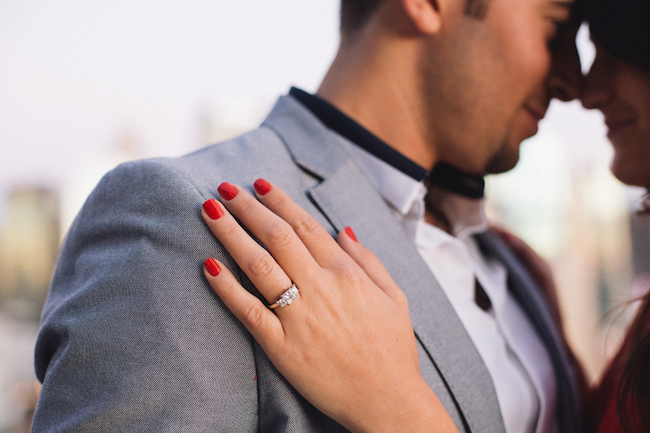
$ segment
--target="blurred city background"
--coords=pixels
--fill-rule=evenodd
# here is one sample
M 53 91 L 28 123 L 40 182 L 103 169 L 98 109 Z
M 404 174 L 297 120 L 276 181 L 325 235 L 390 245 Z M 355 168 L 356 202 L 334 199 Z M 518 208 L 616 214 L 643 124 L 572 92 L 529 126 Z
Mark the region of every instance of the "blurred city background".
M 33 349 L 40 315 L 61 241 L 88 193 L 106 171 L 126 160 L 158 156 L 178 156 L 257 126 L 278 95 L 286 93 L 292 84 L 314 92 L 337 48 L 338 0 L 264 2 L 247 0 L 236 2 L 220 0 L 108 1 L 0 0 L 0 433 L 27 431 L 39 388 L 33 372 Z M 600 113 L 583 111 L 578 102 L 564 103 L 554 102 L 537 135 L 523 144 L 521 162 L 514 171 L 488 179 L 489 212 L 492 218 L 525 239 L 552 264 L 559 289 L 566 331 L 591 380 L 596 381 L 608 357 L 615 351 L 635 305 L 629 301 L 649 287 L 650 224 L 633 215 L 642 192 L 622 186 L 607 170 L 611 155 Z M 579 47 L 585 68 L 589 66 L 594 54 L 585 28 L 579 34 Z

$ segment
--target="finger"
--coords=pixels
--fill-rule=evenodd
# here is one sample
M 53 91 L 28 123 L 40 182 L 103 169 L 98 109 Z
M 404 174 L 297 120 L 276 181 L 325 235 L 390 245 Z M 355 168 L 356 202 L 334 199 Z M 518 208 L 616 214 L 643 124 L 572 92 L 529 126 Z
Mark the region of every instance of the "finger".
M 338 242 L 341 247 L 362 269 L 376 285 L 395 301 L 406 302 L 406 298 L 404 293 L 394 281 L 389 273 L 377 257 L 369 250 L 356 240 L 357 239 L 351 227 L 347 227 L 340 232 L 337 237 Z
M 202 215 L 208 226 L 235 261 L 269 303 L 275 302 L 278 298 L 291 284 L 291 280 L 269 253 L 254 240 L 238 223 L 233 217 L 218 201 L 212 199 L 205 202 L 202 209 Z
M 289 224 L 309 251 L 319 265 L 325 268 L 329 268 L 339 261 L 347 259 L 331 235 L 306 211 L 300 206 L 279 187 L 263 179 L 258 179 L 254 184 L 258 199 L 269 209 Z
M 227 268 L 220 262 L 210 257 L 204 263 L 204 273 L 211 287 L 231 312 L 237 317 L 256 340 L 264 347 L 272 347 L 279 348 L 284 342 L 284 333 L 282 325 L 278 317 L 272 312 L 256 297 L 242 287 Z
M 292 280 L 297 283 L 303 278 L 312 278 L 323 270 L 289 224 L 244 190 L 237 186 L 224 183 L 219 188 L 221 195 L 222 202 L 228 209 L 270 252 L 275 260 Z

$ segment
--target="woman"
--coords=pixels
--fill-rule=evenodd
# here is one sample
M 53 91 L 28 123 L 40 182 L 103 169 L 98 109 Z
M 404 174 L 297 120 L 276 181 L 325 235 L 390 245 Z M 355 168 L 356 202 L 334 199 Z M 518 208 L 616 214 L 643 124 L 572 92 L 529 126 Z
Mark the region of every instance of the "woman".
M 220 189 L 222 203 L 211 200 L 204 205 L 203 216 L 210 227 L 269 303 L 273 303 L 292 282 L 302 289 L 291 308 L 275 308 L 272 313 L 255 297 L 244 290 L 224 266 L 213 259 L 205 260 L 205 274 L 214 290 L 254 336 L 278 369 L 301 394 L 322 411 L 352 431 L 431 431 L 431 425 L 441 431 L 457 431 L 435 395 L 420 376 L 416 345 L 410 322 L 406 299 L 376 257 L 357 242 L 352 229 L 347 228 L 338 235 L 338 244 L 304 211 L 276 186 L 260 178 L 254 185 L 260 203 L 237 186 L 223 184 Z M 650 57 L 643 49 L 650 46 L 648 41 L 650 22 L 639 1 L 601 0 L 589 5 L 589 17 L 599 54 L 585 83 L 584 106 L 602 110 L 610 130 L 609 135 L 616 153 L 611 169 L 620 180 L 632 185 L 650 186 Z M 650 431 L 650 361 L 650 308 L 647 299 L 624 348 L 610 369 L 590 408 L 605 416 L 600 420 L 591 417 L 591 430 L 603 432 L 632 431 Z M 515 238 L 509 238 L 512 246 L 533 266 L 539 259 Z M 232 216 L 231 211 L 269 250 L 274 258 L 249 237 Z M 621 423 L 615 414 L 617 405 Z
M 648 188 L 650 184 L 650 15 L 644 2 L 633 0 L 618 2 L 610 0 L 590 0 L 587 9 L 588 20 L 597 55 L 585 82 L 581 99 L 585 108 L 598 109 L 604 114 L 610 140 L 615 151 L 611 167 L 612 173 L 625 184 Z M 636 318 L 631 327 L 623 346 L 606 371 L 599 386 L 588 396 L 585 409 L 585 426 L 587 432 L 609 433 L 620 432 L 650 432 L 650 292 L 644 298 Z M 539 257 L 520 240 L 510 235 L 504 235 L 505 239 L 525 263 L 538 270 L 542 281 L 548 273 L 544 271 Z M 640 214 L 650 214 L 650 195 L 646 195 Z
M 585 108 L 598 109 L 604 114 L 605 122 L 609 129 L 608 136 L 615 150 L 611 168 L 613 174 L 621 181 L 627 184 L 648 188 L 650 184 L 650 15 L 646 2 L 638 0 L 615 1 L 611 0 L 591 0 L 588 17 L 593 41 L 596 46 L 597 56 L 586 79 L 582 101 Z M 609 432 L 650 432 L 650 292 L 645 299 L 623 347 L 612 363 L 604 376 L 600 387 L 591 397 L 586 418 L 588 431 Z M 642 212 L 650 213 L 650 205 L 647 194 Z

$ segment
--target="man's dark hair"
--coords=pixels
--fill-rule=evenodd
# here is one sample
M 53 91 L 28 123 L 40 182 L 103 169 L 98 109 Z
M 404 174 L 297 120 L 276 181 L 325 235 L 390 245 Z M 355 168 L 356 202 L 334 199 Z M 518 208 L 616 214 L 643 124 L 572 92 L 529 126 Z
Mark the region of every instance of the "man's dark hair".
M 489 0 L 466 0 L 465 10 L 465 14 L 471 17 L 478 19 L 483 19 L 487 15 L 489 3 Z
M 342 34 L 350 34 L 362 28 L 369 20 L 372 15 L 379 7 L 383 0 L 341 0 L 340 17 L 340 29 Z M 469 16 L 479 19 L 484 18 L 487 13 L 489 0 L 466 0 L 465 13 Z
M 650 12 L 647 0 L 591 0 L 585 3 L 587 19 L 591 37 L 606 51 L 611 55 L 647 71 L 650 71 L 650 21 Z
M 382 0 L 341 0 L 340 17 L 340 30 L 342 34 L 351 34 L 362 28 L 369 20 L 372 15 L 378 8 Z

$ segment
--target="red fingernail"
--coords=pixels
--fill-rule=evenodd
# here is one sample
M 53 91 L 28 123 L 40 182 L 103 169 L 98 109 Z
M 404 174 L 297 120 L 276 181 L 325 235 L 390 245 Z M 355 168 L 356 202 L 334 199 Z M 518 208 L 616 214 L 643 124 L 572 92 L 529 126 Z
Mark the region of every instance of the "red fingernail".
M 344 229 L 346 233 L 353 241 L 358 242 L 356 237 L 355 234 L 350 226 L 348 226 Z
M 211 199 L 204 202 L 203 207 L 209 217 L 213 220 L 217 220 L 225 214 L 215 199 Z
M 221 271 L 221 269 L 218 264 L 214 258 L 209 258 L 204 262 L 204 266 L 208 273 L 214 277 L 219 275 Z
M 267 194 L 271 189 L 271 185 L 265 180 L 261 178 L 254 182 L 254 187 L 255 189 L 258 194 L 263 196 Z
M 232 185 L 227 182 L 223 182 L 218 188 L 218 191 L 221 197 L 226 200 L 231 200 L 237 196 L 238 192 L 238 190 Z

